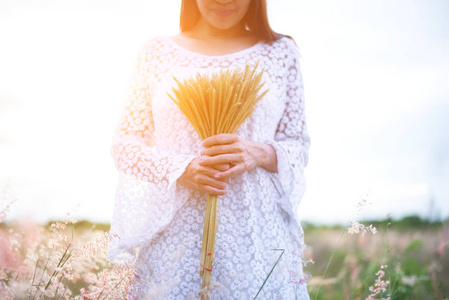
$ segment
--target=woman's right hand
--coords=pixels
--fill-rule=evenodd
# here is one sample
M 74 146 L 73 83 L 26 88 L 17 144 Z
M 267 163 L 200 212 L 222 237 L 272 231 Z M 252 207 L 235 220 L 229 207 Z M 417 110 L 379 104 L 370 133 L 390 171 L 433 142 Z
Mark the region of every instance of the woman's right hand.
M 178 178 L 178 182 L 189 188 L 210 194 L 219 196 L 227 194 L 225 179 L 219 179 L 215 178 L 215 174 L 226 171 L 230 168 L 230 164 L 223 164 L 211 166 L 203 166 L 198 163 L 202 157 L 202 156 L 193 159 L 187 167 L 184 173 Z

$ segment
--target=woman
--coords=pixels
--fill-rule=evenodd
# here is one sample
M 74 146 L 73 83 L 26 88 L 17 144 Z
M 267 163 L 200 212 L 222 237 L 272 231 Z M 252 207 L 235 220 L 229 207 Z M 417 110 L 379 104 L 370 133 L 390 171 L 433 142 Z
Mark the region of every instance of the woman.
M 133 292 L 140 297 L 159 299 L 196 299 L 201 289 L 201 280 L 199 276 L 201 243 L 207 193 L 219 195 L 219 221 L 216 242 L 210 295 L 211 299 L 252 299 L 258 294 L 259 299 L 308 299 L 302 267 L 303 234 L 296 212 L 304 190 L 303 170 L 306 165 L 309 143 L 304 114 L 303 87 L 297 48 L 291 38 L 274 33 L 268 24 L 265 0 L 183 0 L 181 12 L 181 33 L 173 37 L 159 37 L 148 42 L 140 54 L 130 96 L 114 142 L 113 153 L 120 177 L 111 231 L 121 236 L 110 244 L 109 257 L 114 262 L 137 258 L 139 281 Z M 167 94 L 175 84 L 173 77 L 184 79 L 201 74 L 212 74 L 224 69 L 233 69 L 256 65 L 264 71 L 262 79 L 269 91 L 257 104 L 253 113 L 240 127 L 235 134 L 220 134 L 201 141 L 192 126 Z M 281 258 L 266 282 L 264 281 L 282 253 Z

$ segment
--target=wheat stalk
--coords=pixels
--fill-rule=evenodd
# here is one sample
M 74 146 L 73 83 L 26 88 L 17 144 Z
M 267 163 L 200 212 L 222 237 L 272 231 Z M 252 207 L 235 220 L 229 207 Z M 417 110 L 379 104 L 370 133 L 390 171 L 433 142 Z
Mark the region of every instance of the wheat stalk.
M 177 86 L 172 89 L 174 96 L 167 94 L 174 101 L 195 129 L 202 140 L 214 135 L 224 133 L 234 133 L 238 128 L 252 113 L 256 104 L 269 90 L 266 90 L 258 95 L 264 83 L 261 83 L 263 71 L 256 74 L 257 65 L 253 68 L 247 65 L 243 73 L 239 68 L 233 71 L 228 70 L 208 76 L 197 75 L 195 79 L 191 78 L 182 82 L 174 78 Z M 202 289 L 207 288 L 210 284 L 216 234 L 217 230 L 217 195 L 208 195 L 203 232 L 200 275 L 202 279 Z

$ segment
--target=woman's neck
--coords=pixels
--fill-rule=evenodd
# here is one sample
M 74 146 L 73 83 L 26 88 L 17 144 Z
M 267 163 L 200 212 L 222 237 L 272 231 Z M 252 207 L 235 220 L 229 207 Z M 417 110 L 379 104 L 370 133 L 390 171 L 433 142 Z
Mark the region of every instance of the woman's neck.
M 191 51 L 206 55 L 224 55 L 240 51 L 248 48 L 254 45 L 258 42 L 257 38 L 241 24 L 225 30 L 220 30 L 212 26 L 205 21 L 200 19 L 200 20 L 191 30 L 181 33 L 173 38 L 174 41 L 183 47 Z
M 249 32 L 245 28 L 243 24 L 239 24 L 235 26 L 225 30 L 218 29 L 212 26 L 208 23 L 202 18 L 200 19 L 191 32 L 194 37 L 203 40 L 225 40 L 246 37 L 244 36 L 248 36 Z

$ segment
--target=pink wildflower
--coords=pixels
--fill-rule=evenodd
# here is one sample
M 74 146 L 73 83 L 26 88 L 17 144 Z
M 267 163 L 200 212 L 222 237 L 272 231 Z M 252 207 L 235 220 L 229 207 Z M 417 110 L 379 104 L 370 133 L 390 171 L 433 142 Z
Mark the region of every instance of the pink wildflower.
M 351 223 L 351 227 L 350 227 L 347 229 L 349 234 L 354 235 L 352 234 L 357 234 L 361 232 L 363 237 L 367 232 L 371 232 L 373 235 L 377 233 L 377 230 L 372 224 L 368 226 L 368 227 L 356 221 L 352 221 Z
M 369 289 L 371 293 L 365 300 L 372 300 L 376 299 L 375 297 L 384 292 L 385 292 L 389 284 L 389 281 L 385 281 L 382 279 L 386 273 L 382 270 L 388 266 L 386 265 L 382 265 L 380 270 L 376 273 L 377 278 L 374 285 L 369 287 Z M 381 300 L 390 300 L 390 296 L 387 296 L 387 298 L 381 298 Z

